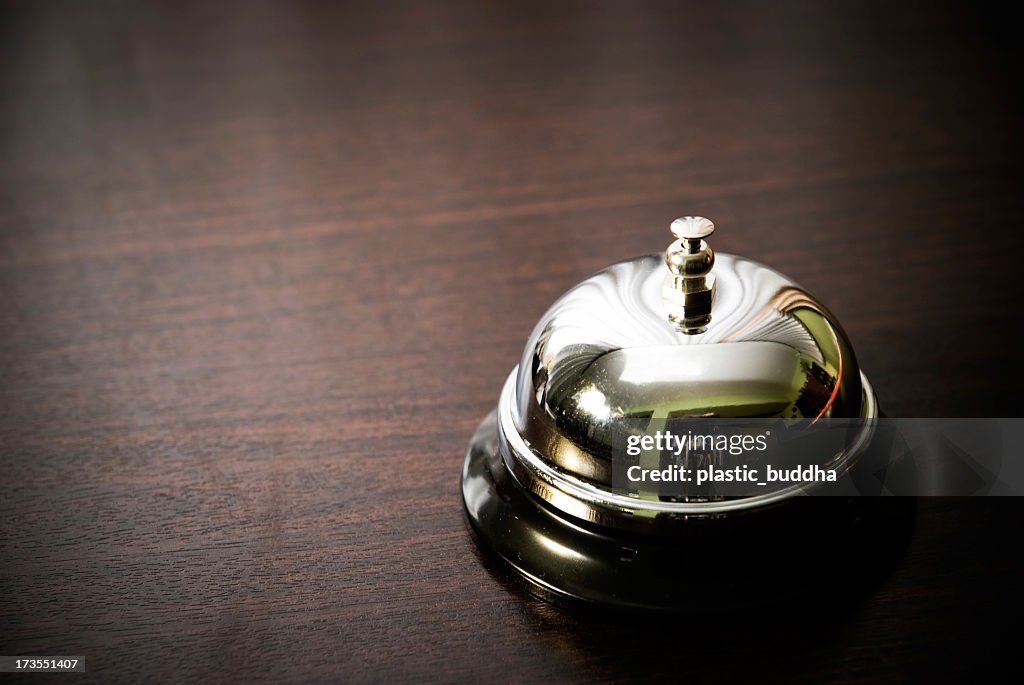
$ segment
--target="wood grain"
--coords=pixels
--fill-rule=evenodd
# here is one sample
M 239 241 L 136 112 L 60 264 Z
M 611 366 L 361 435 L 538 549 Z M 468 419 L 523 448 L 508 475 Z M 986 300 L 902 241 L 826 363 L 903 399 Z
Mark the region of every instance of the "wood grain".
M 656 679 L 894 682 L 975 673 L 1004 654 L 998 620 L 1020 616 L 1018 545 L 1021 509 L 1016 501 L 923 501 L 914 539 L 900 566 L 860 601 L 835 609 L 830 598 L 786 618 L 641 623 L 567 613 L 531 599 L 480 560 L 463 523 L 457 477 L 467 438 L 492 405 L 536 318 L 560 292 L 602 265 L 665 247 L 671 218 L 697 212 L 717 221 L 716 249 L 757 257 L 803 283 L 839 315 L 888 413 L 895 416 L 1020 416 L 1022 405 L 1019 204 L 1020 55 L 997 8 L 847 3 L 272 4 L 240 3 L 97 4 L 5 3 L 0 24 L 0 546 L 0 654 L 84 654 L 92 680 L 621 681 Z

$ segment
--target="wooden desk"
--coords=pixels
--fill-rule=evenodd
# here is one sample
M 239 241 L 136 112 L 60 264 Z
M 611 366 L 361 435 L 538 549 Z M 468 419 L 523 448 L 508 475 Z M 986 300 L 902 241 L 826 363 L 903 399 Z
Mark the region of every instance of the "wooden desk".
M 670 219 L 695 212 L 717 221 L 716 249 L 757 257 L 800 281 L 839 315 L 888 412 L 895 416 L 1021 415 L 1020 62 L 1004 15 L 961 7 L 837 3 L 659 4 L 317 4 L 68 5 L 6 3 L 0 23 L 0 354 L 0 654 L 83 654 L 95 680 L 585 681 L 635 678 L 874 682 L 968 673 L 1003 656 L 997 618 L 1020 619 L 1017 501 L 925 501 L 907 557 L 863 601 L 839 610 L 824 596 L 808 614 L 771 620 L 646 622 L 571 615 L 533 600 L 485 570 L 464 526 L 457 477 L 468 437 L 491 407 L 535 320 L 561 291 L 602 265 L 666 247 Z

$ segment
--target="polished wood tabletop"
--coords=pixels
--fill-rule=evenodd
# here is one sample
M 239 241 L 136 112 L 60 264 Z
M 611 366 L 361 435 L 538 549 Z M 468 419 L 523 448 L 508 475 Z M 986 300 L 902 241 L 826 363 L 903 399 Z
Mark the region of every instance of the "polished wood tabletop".
M 667 247 L 672 218 L 699 213 L 716 221 L 715 250 L 753 257 L 791 276 L 835 311 L 889 416 L 1020 416 L 1022 371 L 1020 190 L 1021 61 L 1009 13 L 970 4 L 818 3 L 10 3 L 0 18 L 0 655 L 83 655 L 91 679 L 133 681 L 579 682 L 588 681 L 893 682 L 965 679 L 1004 658 L 1011 641 L 999 622 L 1020 617 L 1020 505 L 1014 499 L 922 500 L 907 552 L 880 579 L 763 613 L 656 620 L 560 609 L 531 597 L 478 553 L 463 519 L 458 476 L 469 435 L 492 407 L 536 320 L 561 292 L 603 265 Z

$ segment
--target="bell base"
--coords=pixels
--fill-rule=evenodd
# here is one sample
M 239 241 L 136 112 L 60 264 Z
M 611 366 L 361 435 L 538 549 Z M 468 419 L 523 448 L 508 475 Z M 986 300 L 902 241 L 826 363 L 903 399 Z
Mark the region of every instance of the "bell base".
M 554 509 L 522 487 L 508 470 L 499 454 L 497 415 L 493 410 L 478 427 L 469 445 L 462 470 L 462 491 L 467 516 L 479 548 L 512 570 L 532 594 L 560 604 L 597 606 L 629 611 L 696 614 L 743 610 L 792 602 L 842 601 L 862 592 L 882 578 L 904 552 L 914 523 L 915 498 L 841 497 L 795 497 L 784 502 L 739 513 L 694 520 L 697 536 L 659 535 L 619 531 L 578 520 Z

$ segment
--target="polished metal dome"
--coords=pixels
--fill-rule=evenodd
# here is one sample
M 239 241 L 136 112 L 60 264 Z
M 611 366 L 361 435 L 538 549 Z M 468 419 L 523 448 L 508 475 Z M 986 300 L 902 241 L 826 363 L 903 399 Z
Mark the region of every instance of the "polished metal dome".
M 788 278 L 757 262 L 722 253 L 714 256 L 715 291 L 711 319 L 702 333 L 690 334 L 671 320 L 662 294 L 674 278 L 663 255 L 654 254 L 613 265 L 589 277 L 559 298 L 539 320 L 524 351 L 516 374 L 514 424 L 529 446 L 566 470 L 599 481 L 609 481 L 605 466 L 610 458 L 609 427 L 621 419 L 703 417 L 864 418 L 867 404 L 854 352 L 838 323 L 821 303 Z
M 835 318 L 819 301 L 787 277 L 758 262 L 732 255 L 713 253 L 705 240 L 715 228 L 707 219 L 686 216 L 671 225 L 678 238 L 666 251 L 614 264 L 582 281 L 559 298 L 539 320 L 499 401 L 498 420 L 510 470 L 533 491 L 565 511 L 592 520 L 606 519 L 600 508 L 650 508 L 681 512 L 732 509 L 745 503 L 638 503 L 611 494 L 613 437 L 621 424 L 635 419 L 722 418 L 873 418 L 878 413 L 875 398 L 857 363 L 851 345 Z M 778 491 L 745 502 L 751 506 L 778 498 Z M 582 491 L 599 506 L 581 506 L 577 500 Z

